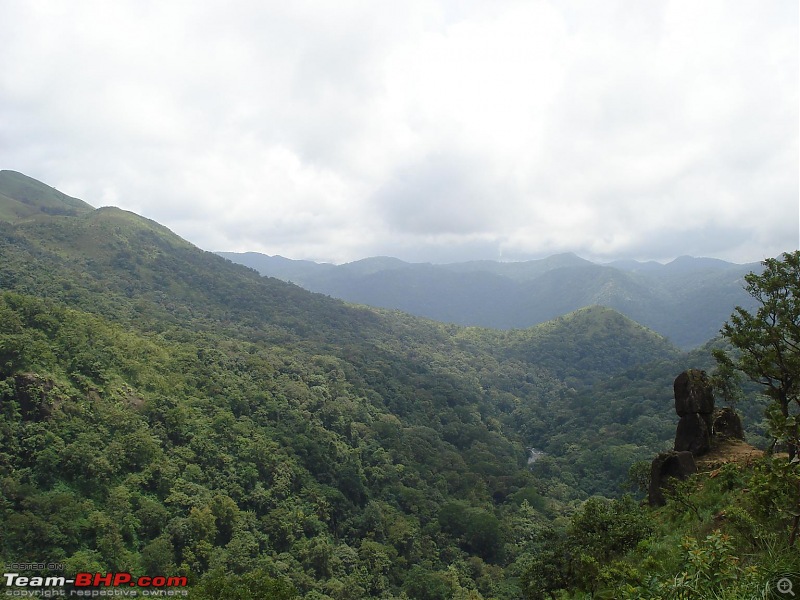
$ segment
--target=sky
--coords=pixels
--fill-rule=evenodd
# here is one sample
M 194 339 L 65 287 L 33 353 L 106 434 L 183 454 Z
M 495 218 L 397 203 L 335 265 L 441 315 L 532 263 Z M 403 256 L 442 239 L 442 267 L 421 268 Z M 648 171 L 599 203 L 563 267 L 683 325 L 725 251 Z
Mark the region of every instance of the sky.
M 0 0 L 0 168 L 20 171 L 96 206 L 114 205 L 158 221 L 206 251 L 248 251 L 335 263 L 384 254 L 416 262 L 453 262 L 478 259 L 525 260 L 571 251 L 591 260 L 633 259 L 666 261 L 682 255 L 707 256 L 745 263 L 799 248 L 800 205 L 798 1 L 794 0 L 525 0 L 331 0 L 327 1 L 217 0 Z

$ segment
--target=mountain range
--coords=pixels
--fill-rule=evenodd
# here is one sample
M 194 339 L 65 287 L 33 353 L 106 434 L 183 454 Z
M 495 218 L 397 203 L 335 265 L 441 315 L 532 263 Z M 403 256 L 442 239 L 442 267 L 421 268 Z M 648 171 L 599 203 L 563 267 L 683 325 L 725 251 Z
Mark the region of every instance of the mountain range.
M 744 274 L 761 269 L 759 264 L 735 264 L 716 259 L 682 256 L 669 263 L 622 261 L 605 264 L 596 264 L 570 253 L 524 262 L 477 261 L 448 264 L 408 263 L 395 258 L 375 257 L 341 265 L 323 264 L 255 253 L 218 252 L 222 257 L 255 269 L 263 275 L 295 283 L 309 290 L 355 303 L 400 310 L 443 322 L 503 329 L 525 328 L 587 306 L 598 305 L 612 308 L 668 338 L 679 347 L 686 349 L 699 346 L 718 334 L 720 326 L 737 305 L 750 309 L 755 305 L 744 289 Z

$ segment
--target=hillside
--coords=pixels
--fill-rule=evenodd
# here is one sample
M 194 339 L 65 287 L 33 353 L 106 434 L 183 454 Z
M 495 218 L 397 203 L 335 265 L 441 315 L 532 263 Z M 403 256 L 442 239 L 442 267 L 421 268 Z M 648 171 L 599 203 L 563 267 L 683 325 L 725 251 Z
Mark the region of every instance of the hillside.
M 618 500 L 590 499 L 571 518 L 564 529 L 543 527 L 532 528 L 529 533 L 538 551 L 521 578 L 525 598 L 612 598 L 622 600 L 658 600 L 666 598 L 712 598 L 722 600 L 739 600 L 743 598 L 783 598 L 800 580 L 800 554 L 787 542 L 792 520 L 785 515 L 796 511 L 798 476 L 786 476 L 786 457 L 759 457 L 759 452 L 744 444 L 719 449 L 719 462 L 714 465 L 702 464 L 698 473 L 681 482 L 676 482 L 669 493 L 666 506 L 653 510 L 638 505 L 628 497 Z
M 14 222 L 49 215 L 77 215 L 91 211 L 92 207 L 80 200 L 68 196 L 56 190 L 18 172 L 3 170 L 0 174 L 0 220 Z
M 262 274 L 298 284 L 307 289 L 352 302 L 401 310 L 436 320 L 464 325 L 507 329 L 528 327 L 588 306 L 600 305 L 612 308 L 668 338 L 679 347 L 686 349 L 698 346 L 716 335 L 720 325 L 738 304 L 749 308 L 752 301 L 743 289 L 742 276 L 761 267 L 757 264 L 739 265 L 713 259 L 681 257 L 665 265 L 630 261 L 597 265 L 571 254 L 554 255 L 545 259 L 513 263 L 479 261 L 441 265 L 406 263 L 397 259 L 373 258 L 337 266 L 249 253 L 219 252 L 221 256 L 256 269 Z
M 630 377 L 651 363 L 671 364 L 682 357 L 666 340 L 608 308 L 589 308 L 528 330 L 498 331 L 438 323 L 387 310 L 353 306 L 256 273 L 196 247 L 151 220 L 115 208 L 83 209 L 43 184 L 26 179 L 24 193 L 4 186 L 0 215 L 21 203 L 34 209 L 24 218 L 0 219 L 0 480 L 4 529 L 0 542 L 0 560 L 14 561 L 62 560 L 71 572 L 102 570 L 187 576 L 196 598 L 217 597 L 210 590 L 237 582 L 279 598 L 298 593 L 317 600 L 378 597 L 449 598 L 470 592 L 476 598 L 516 598 L 531 549 L 519 528 L 560 519 L 593 493 L 617 494 L 630 464 L 660 450 L 672 424 L 669 414 L 645 414 L 625 390 L 625 384 L 659 404 L 663 383 Z M 596 393 L 613 378 L 628 383 L 616 386 L 614 404 Z M 529 468 L 529 448 L 543 449 L 546 455 Z M 636 427 L 613 425 L 621 411 Z

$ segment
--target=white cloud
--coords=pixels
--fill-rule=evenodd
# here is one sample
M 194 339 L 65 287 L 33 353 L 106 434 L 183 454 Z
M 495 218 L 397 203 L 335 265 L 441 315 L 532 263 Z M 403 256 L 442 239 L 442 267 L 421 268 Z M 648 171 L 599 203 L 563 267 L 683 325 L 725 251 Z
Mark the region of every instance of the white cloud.
M 0 5 L 0 167 L 19 170 L 95 204 L 114 203 L 164 223 L 203 248 L 257 251 L 340 262 L 379 253 L 417 260 L 447 260 L 536 256 L 568 250 L 597 258 L 668 258 L 692 252 L 746 262 L 798 246 L 798 21 L 795 1 L 609 2 L 514 1 L 304 2 L 72 2 L 11 0 Z

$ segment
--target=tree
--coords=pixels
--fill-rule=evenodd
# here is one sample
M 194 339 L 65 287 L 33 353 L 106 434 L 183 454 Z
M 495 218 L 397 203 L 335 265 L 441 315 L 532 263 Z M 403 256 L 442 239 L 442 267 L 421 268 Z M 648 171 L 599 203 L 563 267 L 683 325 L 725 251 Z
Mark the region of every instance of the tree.
M 239 576 L 230 575 L 219 568 L 208 572 L 192 590 L 191 597 L 200 600 L 260 600 L 268 598 L 272 600 L 289 600 L 299 597 L 293 586 L 286 581 L 271 578 L 264 570 L 258 570 Z
M 764 269 L 761 274 L 751 273 L 745 276 L 746 290 L 760 304 L 754 315 L 740 306 L 736 308 L 729 321 L 724 324 L 721 332 L 739 352 L 734 359 L 719 349 L 713 353 L 722 371 L 729 370 L 731 365 L 745 374 L 749 379 L 765 388 L 766 395 L 772 399 L 776 418 L 772 419 L 776 437 L 786 439 L 789 447 L 790 461 L 798 452 L 798 430 L 797 417 L 790 414 L 790 407 L 793 403 L 800 407 L 800 250 L 763 261 Z
M 521 578 L 521 586 L 524 597 L 528 600 L 545 600 L 549 597 L 555 599 L 558 591 L 569 587 L 573 584 L 570 565 L 573 561 L 574 550 L 570 539 L 562 533 L 551 529 L 545 529 L 542 533 L 539 547 Z

